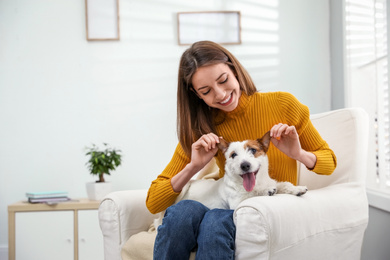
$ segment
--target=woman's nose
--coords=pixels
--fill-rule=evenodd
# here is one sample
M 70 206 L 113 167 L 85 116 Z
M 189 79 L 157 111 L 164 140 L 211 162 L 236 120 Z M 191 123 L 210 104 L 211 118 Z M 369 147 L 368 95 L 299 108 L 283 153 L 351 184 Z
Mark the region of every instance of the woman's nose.
M 216 86 L 215 89 L 215 96 L 218 101 L 220 101 L 224 99 L 226 94 L 226 92 L 224 88 L 219 86 Z

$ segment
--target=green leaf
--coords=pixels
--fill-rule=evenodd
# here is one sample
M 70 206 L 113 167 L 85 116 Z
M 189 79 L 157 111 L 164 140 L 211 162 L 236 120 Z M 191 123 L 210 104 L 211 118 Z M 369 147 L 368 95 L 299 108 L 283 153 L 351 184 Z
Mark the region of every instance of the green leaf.
M 91 174 L 95 175 L 98 174 L 106 174 L 110 175 L 110 171 L 115 170 L 121 163 L 121 150 L 114 149 L 109 147 L 107 143 L 104 143 L 105 150 L 101 150 L 94 144 L 92 144 L 92 147 L 86 147 L 87 151 L 85 153 L 89 158 L 86 164 Z

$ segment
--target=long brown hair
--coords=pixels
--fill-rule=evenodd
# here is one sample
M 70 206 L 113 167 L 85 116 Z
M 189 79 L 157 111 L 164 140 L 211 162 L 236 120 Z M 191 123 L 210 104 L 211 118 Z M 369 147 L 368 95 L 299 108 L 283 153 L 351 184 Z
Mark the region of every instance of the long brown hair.
M 197 96 L 192 84 L 192 78 L 199 67 L 222 63 L 227 64 L 236 76 L 240 85 L 240 89 L 248 95 L 254 94 L 257 90 L 251 78 L 248 73 L 234 56 L 226 49 L 220 45 L 210 41 L 201 41 L 195 43 L 183 53 L 179 64 L 177 102 L 177 129 L 179 141 L 185 152 L 189 157 L 191 154 L 191 145 L 204 134 L 213 133 L 217 134 L 215 128 L 216 124 L 214 119 L 219 110 L 214 108 L 210 108 L 204 101 Z

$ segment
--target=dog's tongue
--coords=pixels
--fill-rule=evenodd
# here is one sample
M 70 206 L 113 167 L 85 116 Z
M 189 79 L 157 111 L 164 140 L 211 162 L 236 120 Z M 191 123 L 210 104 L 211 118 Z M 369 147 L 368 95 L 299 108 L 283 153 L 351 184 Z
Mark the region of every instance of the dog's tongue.
M 243 180 L 243 185 L 246 191 L 248 192 L 252 191 L 255 185 L 256 180 L 255 177 L 255 173 L 253 172 L 251 173 L 247 173 L 243 175 L 242 174 Z

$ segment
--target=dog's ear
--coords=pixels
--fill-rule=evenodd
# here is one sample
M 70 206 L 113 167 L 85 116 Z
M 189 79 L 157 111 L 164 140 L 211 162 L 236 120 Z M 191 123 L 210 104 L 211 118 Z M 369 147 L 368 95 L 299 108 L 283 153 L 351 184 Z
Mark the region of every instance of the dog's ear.
M 224 139 L 221 137 L 219 137 L 219 141 L 221 142 L 218 143 L 218 147 L 224 154 L 228 148 L 229 144 L 229 142 L 228 142 Z
M 267 152 L 270 144 L 270 139 L 271 139 L 270 135 L 270 131 L 266 132 L 268 133 L 265 133 L 263 137 L 259 139 L 257 139 L 257 140 L 265 152 Z

